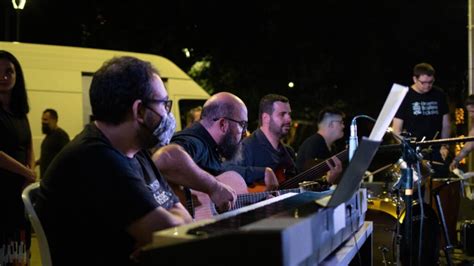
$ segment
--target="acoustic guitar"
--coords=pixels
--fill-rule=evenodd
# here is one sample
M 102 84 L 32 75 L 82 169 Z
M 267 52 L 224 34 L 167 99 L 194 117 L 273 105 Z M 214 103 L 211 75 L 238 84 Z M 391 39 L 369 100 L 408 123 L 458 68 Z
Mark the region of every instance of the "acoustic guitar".
M 233 188 L 237 194 L 237 200 L 232 210 L 247 206 L 258 202 L 267 199 L 269 196 L 283 194 L 291 192 L 295 192 L 297 193 L 302 192 L 300 188 L 287 189 L 283 190 L 258 192 L 256 193 L 248 193 L 247 186 L 244 180 L 237 172 L 232 171 L 228 171 L 216 176 L 217 180 Z M 195 221 L 211 218 L 213 216 L 218 214 L 219 212 L 210 198 L 206 193 L 190 189 L 192 195 L 188 196 L 184 194 L 182 187 L 178 189 L 175 185 L 170 183 L 171 186 L 180 200 L 190 213 L 194 213 L 194 217 Z
M 306 181 L 316 181 L 327 173 L 330 169 L 327 163 L 333 156 L 315 165 L 295 176 L 291 178 L 287 179 L 280 183 L 278 190 L 288 189 L 291 188 L 295 188 L 299 186 L 299 183 Z M 248 192 L 262 192 L 266 189 L 264 184 L 258 184 L 248 188 Z M 345 162 L 348 158 L 348 150 L 346 149 L 334 155 L 342 162 Z M 275 174 L 279 174 L 282 172 L 277 170 Z M 281 180 L 281 177 L 277 179 Z

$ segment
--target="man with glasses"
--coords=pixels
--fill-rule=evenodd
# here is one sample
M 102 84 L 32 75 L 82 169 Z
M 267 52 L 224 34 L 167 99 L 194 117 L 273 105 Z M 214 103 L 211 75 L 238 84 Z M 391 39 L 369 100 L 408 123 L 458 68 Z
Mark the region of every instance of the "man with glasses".
M 267 190 L 277 186 L 277 184 L 268 185 L 272 181 L 266 177 L 275 173 L 280 181 L 284 181 L 288 177 L 293 177 L 296 173 L 296 167 L 294 162 L 295 156 L 295 152 L 290 146 L 286 145 L 281 141 L 289 132 L 291 125 L 291 109 L 288 98 L 284 96 L 275 94 L 267 94 L 260 100 L 259 109 L 259 128 L 253 132 L 250 136 L 244 139 L 242 147 L 243 151 L 241 159 L 232 161 L 226 164 L 226 169 L 234 170 L 240 173 L 244 178 L 248 186 L 252 186 L 263 181 L 265 182 Z
M 392 126 L 394 133 L 399 134 L 406 132 L 419 141 L 423 139 L 427 140 L 450 138 L 451 124 L 446 94 L 440 88 L 433 86 L 435 79 L 435 70 L 429 63 L 420 63 L 415 66 L 413 72 L 413 83 L 398 110 L 393 121 Z M 449 152 L 447 144 L 440 146 L 432 146 L 433 150 L 427 159 L 433 161 L 432 166 L 435 171 L 433 176 L 438 177 L 446 177 L 449 173 L 449 163 L 448 158 Z
M 420 63 L 415 66 L 413 72 L 413 82 L 393 120 L 392 125 L 394 133 L 399 134 L 405 132 L 418 141 L 450 138 L 451 124 L 446 94 L 439 88 L 434 86 L 435 78 L 435 70 L 430 64 L 424 63 Z M 456 226 L 459 207 L 459 185 L 455 182 L 443 188 L 440 195 L 445 215 L 449 235 L 452 243 L 456 240 Z M 446 178 L 450 176 L 449 167 L 452 157 L 449 153 L 448 144 L 443 145 L 432 145 L 430 153 L 426 155 L 424 159 L 431 162 L 431 167 L 434 171 L 431 175 L 431 182 L 435 183 L 434 178 Z
M 172 193 L 167 193 L 167 198 L 160 197 L 156 198 L 147 186 L 135 156 L 140 150 L 152 148 L 158 143 L 160 132 L 166 131 L 168 116 L 171 105 L 164 84 L 151 64 L 133 57 L 117 57 L 108 61 L 94 74 L 89 93 L 94 121 L 86 126 L 73 140 L 66 145 L 51 164 L 42 180 L 36 208 L 48 239 L 53 265 L 134 265 L 131 258 L 141 247 L 150 242 L 154 231 L 191 222 L 191 217 L 184 207 Z M 74 240 L 71 239 L 70 231 L 74 230 Z
M 223 167 L 223 161 L 231 161 L 240 157 L 240 144 L 248 126 L 247 109 L 243 101 L 233 94 L 226 92 L 221 92 L 210 97 L 204 104 L 201 115 L 201 119 L 189 127 L 175 134 L 172 139 L 170 144 L 160 149 L 153 155 L 153 159 L 158 168 L 167 178 L 171 182 L 185 187 L 187 192 L 186 199 L 190 197 L 189 188 L 206 193 L 221 211 L 229 210 L 234 205 L 236 198 L 236 191 L 229 185 L 219 181 L 214 177 L 219 176 L 221 180 L 226 177 L 242 179 L 243 178 L 233 171 L 226 171 Z
M 342 162 L 335 155 L 337 152 L 337 148 L 335 142 L 344 137 L 344 118 L 345 116 L 343 112 L 333 107 L 325 107 L 319 112 L 318 119 L 318 130 L 316 133 L 309 137 L 301 144 L 297 154 L 296 165 L 299 172 L 306 170 L 322 160 L 325 160 L 333 156 L 331 159 L 326 161 L 326 163 L 330 170 L 328 172 L 324 181 L 333 184 L 342 172 Z

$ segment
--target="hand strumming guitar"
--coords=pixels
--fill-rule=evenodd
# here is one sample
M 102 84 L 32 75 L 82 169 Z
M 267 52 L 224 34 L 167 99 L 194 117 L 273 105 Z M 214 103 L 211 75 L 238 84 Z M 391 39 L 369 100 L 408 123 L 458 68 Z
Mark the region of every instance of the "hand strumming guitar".
M 326 178 L 328 183 L 333 184 L 334 184 L 342 172 L 342 162 L 335 156 L 334 156 L 330 158 L 332 159 L 327 160 L 326 162 L 328 166 L 330 169 L 327 174 Z
M 234 189 L 230 186 L 216 180 L 215 184 L 212 186 L 210 191 L 207 192 L 210 198 L 214 203 L 219 211 L 227 211 L 233 208 L 237 199 L 237 195 Z M 237 173 L 232 171 L 228 171 L 221 174 L 220 176 L 225 178 L 226 175 L 237 175 L 241 178 Z
M 267 167 L 265 169 L 264 180 L 266 188 L 266 191 L 270 191 L 277 190 L 279 186 L 279 183 L 275 174 L 271 168 Z

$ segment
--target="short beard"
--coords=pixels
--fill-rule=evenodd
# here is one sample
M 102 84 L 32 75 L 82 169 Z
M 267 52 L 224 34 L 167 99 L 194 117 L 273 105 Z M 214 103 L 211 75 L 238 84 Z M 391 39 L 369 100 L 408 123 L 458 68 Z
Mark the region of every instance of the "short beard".
M 283 130 L 283 128 L 276 125 L 276 123 L 272 120 L 274 119 L 270 119 L 269 127 L 269 131 L 279 138 L 280 139 L 288 135 L 288 132 L 284 133 Z
M 241 160 L 242 160 L 242 146 L 240 142 L 236 143 L 235 143 L 232 135 L 229 131 L 224 137 L 220 146 L 220 152 L 223 158 L 227 161 L 237 162 Z

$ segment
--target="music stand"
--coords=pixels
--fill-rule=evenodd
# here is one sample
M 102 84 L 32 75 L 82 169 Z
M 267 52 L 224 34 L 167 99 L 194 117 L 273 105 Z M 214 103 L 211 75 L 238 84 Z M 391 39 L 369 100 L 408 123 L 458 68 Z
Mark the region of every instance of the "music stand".
M 370 164 L 381 142 L 379 141 L 374 141 L 367 138 L 363 138 L 347 168 L 346 169 L 339 183 L 333 193 L 315 201 L 323 207 L 336 207 L 341 204 L 350 200 L 359 188 L 364 175 Z

